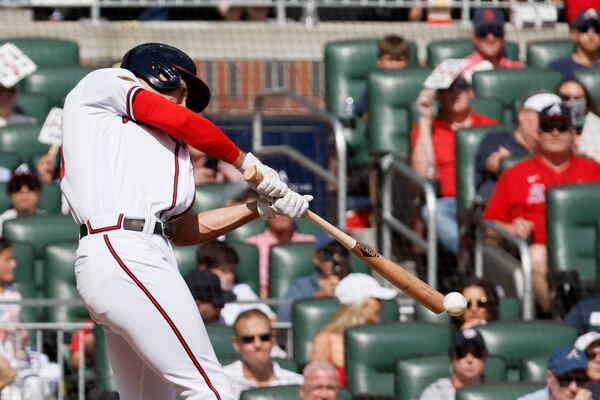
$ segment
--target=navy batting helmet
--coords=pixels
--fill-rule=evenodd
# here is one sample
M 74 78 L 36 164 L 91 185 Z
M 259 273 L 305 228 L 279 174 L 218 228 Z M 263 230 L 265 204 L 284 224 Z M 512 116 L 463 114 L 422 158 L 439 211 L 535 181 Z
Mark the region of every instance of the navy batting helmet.
M 173 90 L 179 87 L 181 78 L 186 82 L 188 89 L 187 107 L 196 112 L 204 111 L 210 100 L 210 91 L 206 83 L 196 76 L 196 66 L 192 59 L 186 54 L 177 48 L 162 43 L 145 43 L 130 49 L 123 57 L 120 67 L 129 70 L 137 76 L 145 79 L 155 90 Z

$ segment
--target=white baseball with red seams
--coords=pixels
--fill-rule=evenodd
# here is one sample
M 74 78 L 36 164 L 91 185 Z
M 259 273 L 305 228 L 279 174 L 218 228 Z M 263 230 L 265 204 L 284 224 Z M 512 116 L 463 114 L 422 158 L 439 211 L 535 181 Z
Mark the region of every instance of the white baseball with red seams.
M 443 300 L 443 304 L 444 308 L 449 315 L 454 317 L 462 315 L 466 310 L 467 306 L 467 302 L 465 298 L 461 293 L 457 292 L 451 292 L 446 295 Z

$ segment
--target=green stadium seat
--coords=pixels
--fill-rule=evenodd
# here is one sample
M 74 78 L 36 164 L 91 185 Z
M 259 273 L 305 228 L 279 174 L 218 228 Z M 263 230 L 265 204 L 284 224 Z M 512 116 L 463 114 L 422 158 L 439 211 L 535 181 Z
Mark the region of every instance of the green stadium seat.
M 514 120 L 514 107 L 515 101 L 523 98 L 529 94 L 538 91 L 546 90 L 552 92 L 562 79 L 562 75 L 560 73 L 546 69 L 534 68 L 524 68 L 522 69 L 496 69 L 488 71 L 477 72 L 473 76 L 473 86 L 477 97 L 500 100 L 503 104 L 505 115 L 504 121 L 510 121 Z
M 503 122 L 504 116 L 504 109 L 502 103 L 498 100 L 486 98 L 476 98 L 471 101 L 470 105 L 472 109 L 476 112 L 496 119 L 499 123 Z
M 456 394 L 456 400 L 515 400 L 515 399 L 543 388 L 545 386 L 535 383 L 512 382 L 508 383 L 487 383 L 479 385 L 468 386 L 458 390 Z
M 79 295 L 77 291 L 75 277 L 73 270 L 76 257 L 76 250 L 78 245 L 75 243 L 62 243 L 60 244 L 53 244 L 46 247 L 45 266 L 45 284 L 44 297 L 60 300 L 72 300 L 79 299 Z M 62 305 L 48 308 L 46 314 L 49 322 L 72 322 L 83 321 L 89 319 L 89 314 L 83 305 L 79 306 L 70 306 Z
M 410 109 L 419 93 L 423 88 L 423 83 L 431 71 L 430 69 L 422 69 L 412 68 L 398 71 L 381 71 L 370 74 L 368 78 L 369 96 L 369 113 L 370 151 L 375 154 L 384 154 L 388 153 L 408 157 L 410 149 L 410 134 L 412 123 Z
M 314 245 L 311 243 L 291 243 L 287 244 L 278 244 L 270 248 L 269 287 L 269 298 L 283 298 L 292 280 L 297 277 L 309 275 L 316 270 L 312 260 L 312 255 L 314 251 Z
M 481 143 L 487 132 L 513 131 L 514 127 L 510 125 L 498 125 L 496 126 L 490 126 L 462 129 L 457 132 L 456 147 L 456 165 L 457 197 L 459 210 L 464 211 L 471 209 L 476 193 L 476 157 Z
M 97 384 L 100 389 L 110 391 L 116 391 L 116 386 L 112 370 L 110 366 L 109 360 L 107 352 L 104 331 L 100 325 L 96 325 L 93 331 L 95 338 L 95 354 L 94 367 L 96 374 Z
M 0 167 L 8 168 L 11 172 L 19 166 L 23 161 L 20 156 L 16 152 L 10 151 L 0 151 Z
M 176 261 L 180 272 L 182 276 L 184 276 L 191 271 L 198 267 L 197 254 L 197 246 L 179 246 L 173 245 L 173 249 Z
M 35 118 L 39 124 L 44 122 L 50 109 L 49 100 L 48 96 L 42 93 L 32 94 L 34 93 L 19 92 L 16 101 L 16 109 L 21 113 Z
M 379 324 L 358 326 L 348 329 L 345 334 L 345 351 L 346 375 L 349 389 L 354 393 L 394 394 L 394 376 L 396 365 L 398 359 L 429 354 L 437 354 L 446 353 L 451 339 L 451 331 L 449 327 L 440 325 L 420 323 L 383 323 Z
M 313 339 L 329 321 L 338 308 L 339 304 L 336 298 L 332 297 L 312 299 L 303 299 L 294 301 L 292 305 L 292 326 L 293 348 L 294 359 L 301 365 L 309 361 L 309 355 Z M 396 302 L 392 300 L 383 301 L 383 307 L 381 320 L 388 322 L 398 321 L 399 317 L 399 311 Z
M 194 206 L 192 208 L 192 213 L 198 213 L 225 206 L 227 200 L 225 194 L 231 185 L 226 183 L 224 184 L 204 184 L 196 187 L 196 194 Z
M 530 357 L 523 359 L 521 367 L 521 377 L 523 381 L 534 382 L 538 383 L 545 384 L 545 378 L 548 364 L 549 354 L 545 354 L 543 355 Z
M 0 40 L 0 45 L 10 42 L 17 46 L 24 53 L 38 66 L 66 66 L 79 64 L 79 47 L 77 42 L 68 40 L 48 38 L 44 37 L 20 37 L 18 38 L 7 38 Z
M 600 199 L 600 184 L 596 183 L 577 184 L 552 187 L 547 192 L 546 198 L 547 242 L 549 267 L 555 271 L 577 271 L 582 280 L 596 281 L 598 277 L 598 267 L 596 263 L 596 244 L 598 240 L 596 234 L 597 223 L 600 218 L 600 210 L 598 206 Z
M 410 358 L 402 358 L 397 361 L 395 372 L 395 391 L 397 400 L 415 400 L 419 399 L 421 394 L 428 385 L 441 378 L 445 377 L 449 377 L 449 357 L 445 354 L 436 355 Z M 484 373 L 487 380 L 494 381 L 502 381 L 506 379 L 506 365 L 504 361 L 501 357 L 491 356 L 487 358 Z
M 302 373 L 297 362 L 295 360 L 287 358 L 273 358 L 273 361 L 276 362 L 284 369 L 298 373 Z
M 14 284 L 17 289 L 25 299 L 38 298 L 38 291 L 36 283 L 35 270 L 35 264 L 33 250 L 32 246 L 21 243 L 13 243 L 13 251 L 17 266 L 15 270 Z M 32 307 L 22 307 L 21 316 L 24 322 L 38 322 L 41 314 L 39 309 Z
M 520 155 L 518 156 L 513 156 L 507 157 L 501 160 L 500 165 L 500 173 L 504 172 L 506 169 L 525 159 L 530 157 L 530 155 Z
M 228 241 L 232 240 L 237 241 L 243 242 L 246 238 L 260 233 L 264 231 L 266 226 L 266 221 L 261 218 L 253 221 L 241 226 L 230 232 L 225 235 Z
M 251 287 L 255 294 L 259 294 L 258 260 L 258 248 L 254 245 L 236 241 L 229 241 L 229 243 L 236 251 L 239 258 L 239 262 L 236 268 L 236 273 L 239 283 L 246 283 Z
M 206 327 L 210 340 L 218 360 L 222 362 L 221 360 L 234 360 L 238 358 L 238 355 L 235 351 L 232 344 L 233 328 L 231 327 L 215 324 L 207 324 Z
M 574 45 L 573 41 L 566 39 L 560 40 L 541 40 L 528 42 L 526 46 L 526 58 L 528 66 L 534 68 L 546 68 L 548 64 L 556 59 L 568 56 L 574 51 Z
M 597 103 L 600 102 L 600 75 L 597 69 L 583 69 L 575 71 L 575 78 L 581 81 L 586 88 L 595 99 Z
M 431 41 L 427 47 L 427 65 L 430 67 L 434 67 L 439 64 L 445 59 L 452 58 L 464 58 L 470 55 L 475 48 L 472 39 L 450 39 L 448 40 Z M 513 60 L 519 60 L 519 48 L 517 43 L 506 41 L 504 51 L 507 57 Z
M 240 400 L 299 400 L 299 385 L 285 385 L 283 386 L 278 386 L 261 388 L 251 389 L 242 392 L 240 396 Z M 351 400 L 352 396 L 348 390 L 344 389 L 340 391 L 339 400 Z
M 559 346 L 572 344 L 577 336 L 576 328 L 561 323 L 538 321 L 528 321 L 506 322 L 493 322 L 478 328 L 483 337 L 490 354 L 505 357 L 509 371 L 509 379 L 518 378 L 523 358 L 549 353 Z
M 52 107 L 63 107 L 64 99 L 70 90 L 86 75 L 93 70 L 92 69 L 76 65 L 68 65 L 66 66 L 50 66 L 40 67 L 32 74 L 25 78 L 22 82 L 23 89 L 27 92 L 47 95 L 49 99 L 49 105 Z
M 506 321 L 521 320 L 521 309 L 520 300 L 517 298 L 510 298 L 501 298 L 499 304 L 498 317 L 500 321 Z M 451 319 L 447 313 L 435 314 L 420 303 L 416 303 L 415 306 L 414 321 L 447 325 L 451 323 Z
M 414 321 L 435 324 L 449 325 L 451 322 L 451 318 L 447 313 L 443 313 L 437 314 L 431 311 L 424 306 L 420 303 L 416 302 L 414 308 Z
M 305 217 L 302 217 L 296 220 L 296 230 L 301 233 L 315 235 L 322 231 L 322 229 L 316 225 L 316 224 Z
M 39 142 L 38 140 L 38 136 L 42 126 L 38 124 L 20 124 L 18 125 L 10 125 L 0 129 L 0 151 L 14 152 L 21 158 L 22 162 L 28 162 L 34 154 L 43 153 L 47 152 L 50 146 Z

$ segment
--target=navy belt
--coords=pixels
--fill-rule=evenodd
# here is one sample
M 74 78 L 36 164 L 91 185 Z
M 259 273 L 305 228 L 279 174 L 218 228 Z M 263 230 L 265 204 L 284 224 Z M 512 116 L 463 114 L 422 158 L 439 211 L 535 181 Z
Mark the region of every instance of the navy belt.
M 122 227 L 116 226 L 111 229 L 99 229 L 103 232 L 120 229 L 141 232 L 144 230 L 145 223 L 145 219 L 128 218 L 123 218 Z M 174 236 L 173 226 L 169 223 L 156 222 L 154 226 L 153 234 L 160 235 L 170 239 Z M 87 224 L 80 224 L 80 239 L 90 234 Z

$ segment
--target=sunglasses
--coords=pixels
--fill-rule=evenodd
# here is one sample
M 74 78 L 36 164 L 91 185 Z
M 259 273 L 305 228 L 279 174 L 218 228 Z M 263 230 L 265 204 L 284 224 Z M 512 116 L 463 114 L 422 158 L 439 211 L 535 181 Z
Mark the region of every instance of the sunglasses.
M 324 261 L 329 261 L 333 260 L 333 259 L 336 254 L 340 257 L 342 258 L 346 258 L 350 255 L 348 250 L 344 248 L 339 248 L 341 249 L 323 249 L 319 251 L 319 258 Z
M 271 333 L 268 333 L 259 335 L 238 336 L 238 338 L 243 344 L 247 344 L 254 343 L 256 338 L 258 337 L 261 342 L 268 342 L 272 340 L 272 335 Z
M 595 32 L 596 33 L 600 33 L 600 22 L 596 21 L 586 21 L 576 27 L 576 30 L 580 33 L 584 33 L 588 32 L 591 27 Z
M 480 38 L 484 38 L 488 36 L 486 35 L 492 34 L 494 37 L 498 38 L 502 38 L 504 35 L 504 31 L 503 27 L 499 26 L 495 26 L 491 25 L 493 26 L 484 26 L 477 29 L 476 28 L 475 34 Z
M 570 385 L 574 380 L 578 387 L 585 387 L 589 383 L 589 379 L 585 371 L 569 373 L 557 376 L 557 380 L 560 387 L 566 387 Z
M 588 361 L 595 360 L 600 358 L 600 351 L 596 352 L 591 350 L 587 350 L 589 351 L 586 351 L 586 357 Z
M 472 303 L 474 303 L 480 308 L 488 307 L 489 305 L 488 301 L 486 297 L 482 297 L 482 298 L 476 300 L 474 299 L 468 299 L 466 300 L 467 304 L 467 308 L 469 308 L 470 307 Z
M 483 349 L 477 346 L 467 345 L 469 346 L 463 346 L 455 348 L 452 352 L 453 357 L 457 359 L 461 359 L 465 357 L 469 354 L 478 359 L 482 359 L 485 353 L 484 353 Z
M 555 119 L 548 119 L 540 121 L 540 127 L 541 131 L 546 133 L 550 133 L 557 129 L 561 133 L 566 133 L 570 132 L 572 125 L 571 121 L 565 118 L 559 118 Z
M 563 94 L 559 94 L 559 96 L 563 102 L 567 102 L 573 100 L 577 100 L 585 98 L 585 96 L 578 96 Z

